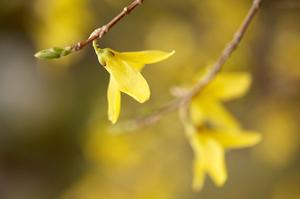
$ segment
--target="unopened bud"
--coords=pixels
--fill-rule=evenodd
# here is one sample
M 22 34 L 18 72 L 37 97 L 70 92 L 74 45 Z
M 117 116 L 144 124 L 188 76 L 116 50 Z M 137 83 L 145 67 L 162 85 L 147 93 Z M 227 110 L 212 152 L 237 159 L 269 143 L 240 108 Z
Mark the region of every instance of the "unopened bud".
M 38 52 L 34 55 L 36 58 L 43 59 L 58 59 L 71 53 L 72 50 L 71 47 L 62 48 L 58 47 L 54 47 L 52 48 L 43 50 Z

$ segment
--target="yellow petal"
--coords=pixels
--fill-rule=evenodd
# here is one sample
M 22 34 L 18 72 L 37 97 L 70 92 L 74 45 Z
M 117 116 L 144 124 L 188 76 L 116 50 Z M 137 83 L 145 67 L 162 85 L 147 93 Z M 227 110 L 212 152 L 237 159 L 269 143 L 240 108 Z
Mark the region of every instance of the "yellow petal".
M 203 149 L 206 162 L 206 168 L 209 174 L 217 186 L 223 186 L 227 178 L 227 173 L 225 163 L 225 154 L 224 150 L 219 143 L 215 140 L 211 138 L 207 137 L 206 138 L 202 137 L 203 141 Z
M 191 113 L 193 119 L 198 125 L 202 124 L 199 122 L 206 122 L 212 126 L 224 129 L 240 129 L 239 124 L 235 118 L 223 107 L 223 105 L 217 102 L 212 99 L 200 99 L 199 97 L 194 100 L 193 100 Z
M 240 72 L 237 72 L 233 73 L 222 73 L 217 76 L 203 91 L 202 94 L 204 95 L 208 95 L 215 98 L 223 100 L 229 100 L 237 98 L 243 96 L 248 90 L 250 86 L 251 82 L 251 76 L 247 73 Z
M 121 98 L 121 94 L 119 90 L 118 86 L 113 76 L 110 76 L 110 78 L 107 95 L 108 101 L 108 115 L 109 119 L 113 124 L 116 123 L 117 120 L 119 116 L 120 112 Z
M 198 139 L 198 144 L 195 144 L 195 140 L 192 140 L 193 145 L 192 146 L 196 157 L 194 165 L 194 183 L 193 185 L 196 190 L 198 190 L 202 188 L 205 172 L 207 172 L 213 180 L 217 186 L 222 186 L 225 182 L 227 178 L 227 175 L 225 163 L 225 154 L 224 150 L 220 144 L 212 136 L 211 138 L 209 132 L 200 132 L 196 137 L 192 139 Z
M 198 126 L 199 126 L 205 123 L 206 116 L 201 104 L 200 101 L 193 100 L 191 104 L 190 114 L 194 124 Z
M 175 52 L 176 51 L 169 52 L 171 53 L 160 51 L 148 50 L 150 51 L 129 52 L 119 53 L 120 58 L 128 62 L 138 63 L 147 64 L 151 64 L 159 62 L 164 60 L 168 58 L 174 54 Z M 141 67 L 143 66 L 139 65 L 141 69 Z
M 138 71 L 140 71 L 144 68 L 145 64 L 136 62 L 132 62 L 126 61 L 128 65 L 132 66 L 134 68 Z
M 115 56 L 109 59 L 108 58 L 106 68 L 111 75 L 113 76 L 117 83 L 120 91 L 121 91 L 129 95 L 139 102 L 142 103 L 149 99 L 150 95 L 150 90 L 146 80 L 144 78 L 141 74 L 141 73 L 131 66 L 126 62 L 119 59 L 119 58 Z
M 259 133 L 253 132 L 210 132 L 211 136 L 215 138 L 224 148 L 242 148 L 249 147 L 255 145 L 261 141 L 261 136 Z
M 202 189 L 204 183 L 206 170 L 205 169 L 205 163 L 201 157 L 201 156 L 199 157 L 195 157 L 194 161 L 194 165 L 193 188 L 196 191 L 198 191 Z

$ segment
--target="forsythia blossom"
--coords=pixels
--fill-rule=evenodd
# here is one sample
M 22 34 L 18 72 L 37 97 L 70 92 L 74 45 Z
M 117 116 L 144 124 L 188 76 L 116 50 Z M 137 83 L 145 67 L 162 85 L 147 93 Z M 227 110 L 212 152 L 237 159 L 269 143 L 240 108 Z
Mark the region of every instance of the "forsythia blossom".
M 230 73 L 222 73 L 216 76 L 214 80 L 209 83 L 195 98 L 192 102 L 191 109 L 191 113 L 193 121 L 198 125 L 205 123 L 210 125 L 216 127 L 224 129 L 239 129 L 240 126 L 237 120 L 226 110 L 221 102 L 224 101 L 224 102 L 238 98 L 244 95 L 249 89 L 251 82 L 251 77 L 248 73 L 240 72 L 232 72 Z
M 94 42 L 93 45 L 99 61 L 102 66 L 110 73 L 110 78 L 107 95 L 108 99 L 108 113 L 109 119 L 112 123 L 116 122 L 118 118 L 120 113 L 121 99 L 121 92 L 125 93 L 132 97 L 139 102 L 143 103 L 149 99 L 150 95 L 150 90 L 147 82 L 142 75 L 140 71 L 143 69 L 144 65 L 156 63 L 164 60 L 172 56 L 175 52 L 173 51 L 169 53 L 160 51 L 151 51 L 129 52 L 118 52 L 108 48 L 102 49 L 97 46 L 96 42 Z
M 248 90 L 251 80 L 250 76 L 246 73 L 221 73 L 197 96 L 192 101 L 191 107 L 192 129 L 187 125 L 187 131 L 190 136 L 190 141 L 195 154 L 194 165 L 194 178 L 193 185 L 194 189 L 198 190 L 202 188 L 206 172 L 211 177 L 217 186 L 222 186 L 225 182 L 227 178 L 227 175 L 225 163 L 225 149 L 242 148 L 252 146 L 258 143 L 261 139 L 260 134 L 253 132 L 243 131 L 238 123 L 235 119 L 223 106 L 220 101 L 227 101 L 242 96 Z
M 261 139 L 260 134 L 254 132 L 242 131 L 227 131 L 204 129 L 195 132 L 192 142 L 192 146 L 194 150 L 195 154 L 194 165 L 194 174 L 193 187 L 196 191 L 202 188 L 206 173 L 210 176 L 217 186 L 222 186 L 225 182 L 227 178 L 227 175 L 225 163 L 225 150 L 229 149 L 250 147 L 258 143 Z

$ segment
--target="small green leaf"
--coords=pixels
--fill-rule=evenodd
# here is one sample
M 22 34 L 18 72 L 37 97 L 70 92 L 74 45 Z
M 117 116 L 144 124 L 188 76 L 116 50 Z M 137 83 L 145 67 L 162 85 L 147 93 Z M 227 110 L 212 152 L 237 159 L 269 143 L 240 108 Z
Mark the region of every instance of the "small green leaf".
M 70 47 L 61 48 L 59 47 L 54 47 L 52 48 L 43 50 L 38 52 L 34 55 L 36 58 L 43 59 L 58 59 L 71 53 L 72 52 L 72 48 Z

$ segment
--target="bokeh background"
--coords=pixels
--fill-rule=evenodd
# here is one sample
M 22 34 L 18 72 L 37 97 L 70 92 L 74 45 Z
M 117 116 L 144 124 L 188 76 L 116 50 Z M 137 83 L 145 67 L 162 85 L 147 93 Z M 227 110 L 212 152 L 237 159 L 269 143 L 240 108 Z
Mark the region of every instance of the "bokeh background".
M 191 190 L 193 155 L 176 113 L 168 114 L 160 123 L 128 133 L 114 134 L 107 119 L 106 91 L 108 82 L 108 74 L 99 64 L 91 47 L 58 61 L 39 61 L 32 56 L 38 50 L 49 47 L 69 45 L 86 38 L 92 30 L 108 21 L 131 1 L 125 0 L 0 0 L 0 199 L 170 199 L 197 198 L 214 199 L 218 198 L 239 199 L 296 199 L 300 198 L 300 131 L 300 63 L 300 2 L 296 0 L 263 0 L 263 6 L 238 50 L 225 66 L 225 71 L 247 71 L 253 75 L 253 83 L 250 91 L 244 98 L 225 104 L 241 122 L 244 128 L 262 132 L 263 142 L 253 148 L 233 151 L 227 155 L 229 178 L 224 187 L 220 189 L 215 187 L 210 179 L 207 179 L 204 189 L 197 194 Z M 150 101 L 142 105 L 123 94 L 121 121 L 143 115 L 172 98 L 169 91 L 172 87 L 190 83 L 196 72 L 213 63 L 242 20 L 251 4 L 251 0 L 146 0 L 144 4 L 110 31 L 101 42 L 103 47 L 108 47 L 122 51 L 130 51 L 147 49 L 176 50 L 177 54 L 167 61 L 145 68 L 144 73 L 152 89 L 152 96 Z

